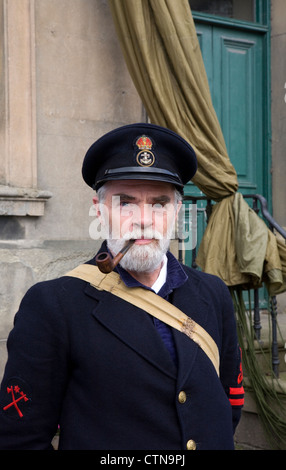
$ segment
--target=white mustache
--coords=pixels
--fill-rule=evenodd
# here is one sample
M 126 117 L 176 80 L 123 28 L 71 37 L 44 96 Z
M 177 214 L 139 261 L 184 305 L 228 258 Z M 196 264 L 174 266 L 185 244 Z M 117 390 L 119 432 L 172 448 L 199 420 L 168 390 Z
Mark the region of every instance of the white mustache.
M 158 231 L 157 231 L 150 228 L 143 229 L 137 228 L 129 232 L 127 232 L 121 237 L 125 240 L 135 239 L 162 239 L 164 238 L 162 234 Z

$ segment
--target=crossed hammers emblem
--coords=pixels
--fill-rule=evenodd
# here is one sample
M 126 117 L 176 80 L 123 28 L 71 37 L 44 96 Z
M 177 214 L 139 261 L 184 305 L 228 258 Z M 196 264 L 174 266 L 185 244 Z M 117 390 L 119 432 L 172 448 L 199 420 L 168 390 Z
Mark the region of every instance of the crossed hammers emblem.
M 26 403 L 29 399 L 24 392 L 21 391 L 18 385 L 12 386 L 11 384 L 11 387 L 7 387 L 7 393 L 11 393 L 12 399 L 11 403 L 10 403 L 2 409 L 6 410 L 13 406 L 15 407 L 21 419 L 23 416 L 23 414 L 20 409 L 18 405 L 19 402 L 23 400 Z

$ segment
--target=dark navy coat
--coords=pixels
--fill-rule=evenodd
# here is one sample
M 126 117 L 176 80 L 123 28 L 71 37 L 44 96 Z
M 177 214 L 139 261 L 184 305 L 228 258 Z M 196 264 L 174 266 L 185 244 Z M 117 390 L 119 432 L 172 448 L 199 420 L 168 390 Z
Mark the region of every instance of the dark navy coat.
M 206 329 L 216 342 L 220 352 L 220 379 L 208 358 L 198 345 L 179 331 L 172 330 L 177 353 L 177 366 L 172 359 L 149 314 L 106 292 L 97 290 L 84 281 L 69 277 L 38 283 L 29 290 L 23 299 L 8 341 L 8 360 L 0 392 L 0 449 L 50 449 L 52 439 L 60 424 L 60 449 L 141 450 L 184 450 L 188 447 L 199 449 L 233 449 L 233 431 L 239 419 L 242 400 L 241 367 L 232 302 L 227 288 L 221 280 L 187 267 L 183 267 L 189 279 L 172 293 L 172 302 Z

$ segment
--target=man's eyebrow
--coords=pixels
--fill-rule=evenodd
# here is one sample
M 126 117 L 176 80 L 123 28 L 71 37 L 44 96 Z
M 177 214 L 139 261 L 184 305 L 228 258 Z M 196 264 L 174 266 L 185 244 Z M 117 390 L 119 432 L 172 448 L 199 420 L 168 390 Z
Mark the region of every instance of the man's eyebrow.
M 171 201 L 171 198 L 169 196 L 165 195 L 163 195 L 159 196 L 151 197 L 150 200 L 154 203 L 162 204 L 166 203 L 165 204 Z
M 123 200 L 128 201 L 134 201 L 136 198 L 133 196 L 123 193 L 119 193 L 117 194 L 113 194 L 113 197 L 118 197 Z

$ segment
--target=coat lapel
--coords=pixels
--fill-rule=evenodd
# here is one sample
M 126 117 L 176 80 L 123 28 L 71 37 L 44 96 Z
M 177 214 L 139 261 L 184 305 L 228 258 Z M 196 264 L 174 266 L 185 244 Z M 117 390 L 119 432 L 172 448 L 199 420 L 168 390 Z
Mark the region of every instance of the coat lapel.
M 166 374 L 173 378 L 176 378 L 177 370 L 160 336 L 152 322 L 152 318 L 149 314 L 117 297 L 96 289 L 89 285 L 86 288 L 85 293 L 97 300 L 95 307 L 92 312 L 93 317 L 98 321 L 113 334 L 128 346 Z
M 174 305 L 181 310 L 204 328 L 206 326 L 208 319 L 208 302 L 200 295 L 200 282 L 197 278 L 193 279 L 174 291 L 173 300 Z M 174 331 L 174 337 L 177 350 L 178 360 L 178 382 L 179 386 L 185 382 L 187 377 L 190 373 L 195 362 L 199 347 L 197 343 L 196 343 L 184 334 L 178 331 Z

